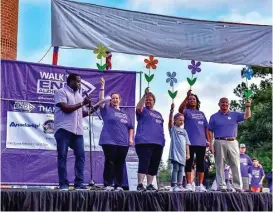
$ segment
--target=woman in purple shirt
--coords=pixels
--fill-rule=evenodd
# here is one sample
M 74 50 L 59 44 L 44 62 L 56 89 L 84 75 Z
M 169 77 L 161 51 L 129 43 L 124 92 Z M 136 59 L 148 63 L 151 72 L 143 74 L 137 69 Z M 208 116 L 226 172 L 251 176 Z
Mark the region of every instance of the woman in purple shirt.
M 193 184 L 191 174 L 194 155 L 196 153 L 196 170 L 198 178 L 198 186 L 196 187 L 196 191 L 202 192 L 206 191 L 205 186 L 203 186 L 204 174 L 204 159 L 206 148 L 207 139 L 208 131 L 208 123 L 206 118 L 203 112 L 199 111 L 200 106 L 200 102 L 197 96 L 191 93 L 191 89 L 187 92 L 187 96 L 180 106 L 178 111 L 183 114 L 185 118 L 185 122 L 184 127 L 188 134 L 191 143 L 190 148 L 190 159 L 186 161 L 186 167 L 185 167 L 187 183 L 186 189 L 193 191 L 195 190 Z
M 99 141 L 99 145 L 101 145 L 105 156 L 105 160 L 104 171 L 103 175 L 104 179 L 105 190 L 111 191 L 115 189 L 118 191 L 123 191 L 122 187 L 123 177 L 123 171 L 125 160 L 129 147 L 129 145 L 133 145 L 133 130 L 134 128 L 131 120 L 125 111 L 121 111 L 119 106 L 121 101 L 120 93 L 112 93 L 111 96 L 110 104 L 104 104 L 100 106 L 100 112 L 104 122 L 102 130 Z M 104 90 L 105 82 L 103 78 L 101 78 L 101 86 L 99 99 L 101 100 L 104 99 Z M 115 188 L 112 186 L 114 180 Z
M 157 111 L 153 109 L 155 102 L 155 97 L 146 87 L 144 95 L 137 105 L 136 110 L 136 115 L 138 123 L 137 128 L 135 139 L 135 148 L 139 159 L 138 172 L 138 182 L 137 191 L 144 191 L 145 189 L 143 185 L 143 181 L 146 174 L 147 177 L 147 191 L 156 191 L 156 190 L 152 183 L 154 177 L 157 173 L 159 166 L 165 142 L 163 126 L 164 121 L 161 114 Z

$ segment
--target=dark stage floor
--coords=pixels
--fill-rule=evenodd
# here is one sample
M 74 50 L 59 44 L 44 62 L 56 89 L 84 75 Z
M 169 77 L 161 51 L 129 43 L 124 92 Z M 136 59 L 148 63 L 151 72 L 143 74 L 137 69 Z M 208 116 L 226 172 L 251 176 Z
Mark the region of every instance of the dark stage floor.
M 191 192 L 176 193 L 170 192 L 158 192 L 154 193 L 150 192 L 132 192 L 128 191 L 122 192 L 88 191 L 70 191 L 48 190 L 1 189 L 1 210 L 4 211 L 60 211 L 89 211 L 94 210 L 99 211 L 103 210 L 110 211 L 116 210 L 123 211 L 137 211 L 141 210 L 150 211 L 187 211 L 185 210 L 195 211 L 272 211 L 272 194 L 268 193 L 231 193 L 209 192 L 205 193 Z

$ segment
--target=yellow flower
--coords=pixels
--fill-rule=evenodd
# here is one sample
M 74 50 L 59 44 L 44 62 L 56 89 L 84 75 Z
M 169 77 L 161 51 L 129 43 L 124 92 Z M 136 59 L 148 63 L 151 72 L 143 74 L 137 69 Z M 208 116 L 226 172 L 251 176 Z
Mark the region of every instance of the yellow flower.
M 97 49 L 96 49 L 92 52 L 95 54 L 97 54 L 97 58 L 100 59 L 103 57 L 106 58 L 107 56 L 107 52 L 106 54 L 107 49 L 108 48 L 101 45 L 99 45 L 98 44 Z

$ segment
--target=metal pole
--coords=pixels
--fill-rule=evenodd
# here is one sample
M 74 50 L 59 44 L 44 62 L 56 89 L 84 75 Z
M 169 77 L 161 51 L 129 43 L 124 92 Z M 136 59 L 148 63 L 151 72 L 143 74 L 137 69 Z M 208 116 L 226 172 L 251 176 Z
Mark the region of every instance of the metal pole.
M 140 85 L 139 83 L 140 89 L 140 95 L 139 93 L 140 97 L 139 95 L 139 101 L 142 97 L 142 76 L 143 72 L 138 72 L 140 75 L 140 83 L 139 81 Z
M 90 152 L 90 179 L 89 186 L 93 187 L 95 184 L 93 180 L 92 161 L 92 142 L 91 133 L 92 135 L 91 130 L 91 112 L 92 108 L 90 106 L 89 108 L 89 136 Z

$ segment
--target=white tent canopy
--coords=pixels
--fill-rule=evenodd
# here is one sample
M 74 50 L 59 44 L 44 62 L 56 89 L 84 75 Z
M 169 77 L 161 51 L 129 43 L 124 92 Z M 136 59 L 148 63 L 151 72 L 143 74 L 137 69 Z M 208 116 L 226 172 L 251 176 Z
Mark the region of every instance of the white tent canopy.
M 123 53 L 139 55 L 153 55 L 158 57 L 184 59 L 193 59 L 201 61 L 247 65 L 252 65 L 272 67 L 272 26 L 242 24 L 219 22 L 203 21 L 151 14 L 106 7 L 92 4 L 82 3 L 64 0 L 52 0 L 52 46 L 62 46 L 87 49 L 95 49 L 97 45 L 101 44 L 108 47 L 109 51 Z

